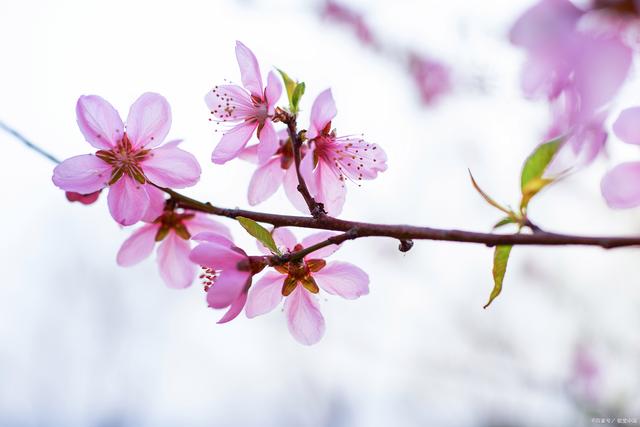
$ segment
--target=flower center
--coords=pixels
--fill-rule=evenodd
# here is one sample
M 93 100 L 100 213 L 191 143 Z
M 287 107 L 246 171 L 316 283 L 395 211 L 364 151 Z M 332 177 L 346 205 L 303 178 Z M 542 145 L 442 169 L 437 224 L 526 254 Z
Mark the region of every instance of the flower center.
M 131 143 L 126 133 L 123 136 L 123 137 L 113 149 L 109 150 L 100 150 L 96 152 L 96 156 L 112 166 L 112 174 L 108 185 L 114 184 L 125 174 L 134 179 L 141 184 L 144 184 L 147 180 L 140 164 L 147 156 L 150 150 L 139 149 L 135 149 Z
M 319 292 L 319 288 L 312 276 L 312 273 L 320 271 L 326 265 L 326 261 L 319 259 L 312 259 L 310 260 L 300 260 L 275 267 L 276 270 L 282 274 L 286 274 L 287 276 L 284 281 L 282 289 L 282 295 L 287 296 L 291 294 L 300 283 L 305 289 L 314 294 Z M 301 250 L 303 247 L 299 244 L 295 246 L 294 251 Z
M 180 237 L 188 241 L 191 237 L 191 235 L 183 222 L 184 221 L 192 218 L 196 215 L 188 213 L 179 213 L 172 210 L 165 210 L 161 216 L 154 220 L 155 223 L 160 225 L 155 237 L 155 241 L 162 241 L 172 229 Z

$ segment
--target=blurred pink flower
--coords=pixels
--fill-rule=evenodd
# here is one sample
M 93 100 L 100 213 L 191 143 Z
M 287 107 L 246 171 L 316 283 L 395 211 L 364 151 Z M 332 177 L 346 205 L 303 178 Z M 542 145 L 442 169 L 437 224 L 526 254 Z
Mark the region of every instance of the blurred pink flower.
M 217 86 L 205 96 L 205 101 L 213 116 L 221 122 L 241 122 L 225 132 L 212 154 L 212 162 L 222 164 L 238 156 L 256 130 L 260 142 L 257 150 L 258 158 L 261 164 L 266 162 L 278 150 L 278 140 L 272 121 L 276 103 L 280 97 L 282 90 L 282 84 L 274 72 L 270 71 L 267 78 L 267 87 L 263 90 L 261 73 L 257 60 L 252 51 L 243 44 L 237 40 L 236 45 L 236 55 L 240 70 L 243 87 L 236 85 L 225 85 Z
M 209 307 L 219 309 L 228 307 L 228 311 L 217 323 L 225 323 L 234 319 L 244 308 L 247 298 L 247 294 L 251 281 L 252 275 L 261 270 L 253 271 L 253 266 L 251 260 L 242 249 L 236 247 L 230 239 L 217 233 L 206 232 L 195 235 L 193 239 L 201 242 L 190 252 L 189 259 L 206 269 L 202 277 L 205 279 L 205 285 L 207 292 L 207 300 Z
M 511 42 L 525 49 L 528 55 L 522 77 L 522 86 L 526 95 L 532 97 L 544 97 L 551 102 L 554 119 L 548 137 L 563 137 L 564 141 L 551 169 L 568 169 L 586 165 L 593 161 L 602 150 L 607 136 L 603 126 L 607 115 L 606 108 L 626 79 L 631 65 L 632 50 L 622 42 L 621 33 L 601 31 L 597 28 L 581 28 L 579 23 L 586 13 L 567 0 L 541 0 L 522 15 L 513 26 L 510 33 Z
M 363 15 L 345 5 L 333 0 L 326 0 L 322 9 L 322 15 L 337 22 L 346 24 L 352 28 L 361 42 L 367 45 L 374 45 L 375 43 L 374 37 L 372 31 L 365 22 Z
M 331 129 L 331 122 L 337 113 L 331 90 L 327 89 L 318 95 L 311 109 L 310 125 L 306 135 L 309 140 L 310 150 L 301 162 L 301 171 L 303 175 L 311 193 L 317 201 L 323 203 L 326 211 L 333 216 L 339 215 L 344 205 L 346 190 L 344 183 L 346 179 L 353 181 L 368 180 L 376 178 L 377 174 L 387 169 L 385 152 L 376 144 L 370 144 L 360 138 L 348 136 L 337 137 L 335 131 Z
M 226 226 L 208 218 L 205 214 L 189 211 L 180 213 L 171 210 L 167 210 L 154 220 L 138 229 L 123 243 L 117 255 L 117 264 L 124 267 L 135 265 L 150 255 L 156 243 L 160 243 L 157 252 L 157 259 L 160 275 L 168 287 L 175 288 L 185 288 L 191 285 L 196 275 L 197 266 L 190 261 L 189 256 L 191 248 L 189 241 L 192 235 L 207 232 L 215 233 L 229 239 L 230 234 Z
M 623 163 L 615 167 L 604 176 L 601 182 L 601 191 L 608 205 L 613 208 L 623 209 L 640 206 L 640 161 L 632 162 Z M 640 107 L 634 107 L 623 110 L 613 125 L 613 130 L 616 136 L 626 143 L 631 144 L 640 145 Z
M 293 337 L 302 344 L 309 345 L 317 343 L 324 335 L 325 323 L 316 296 L 321 288 L 328 293 L 348 299 L 355 299 L 368 293 L 369 277 L 363 270 L 349 263 L 335 261 L 328 263 L 323 259 L 334 253 L 340 246 L 330 245 L 312 253 L 299 262 L 294 262 L 281 266 L 275 267 L 276 272 L 267 272 L 250 290 L 245 311 L 248 318 L 252 318 L 269 312 L 278 306 L 283 297 L 285 297 L 284 310 L 287 318 L 288 328 Z M 273 233 L 276 244 L 285 251 L 296 251 L 323 241 L 335 234 L 330 232 L 320 232 L 307 237 L 299 245 L 291 232 L 284 228 L 276 228 Z
M 95 154 L 75 156 L 64 161 L 54 169 L 53 180 L 54 184 L 67 191 L 88 195 L 109 186 L 108 203 L 111 214 L 116 221 L 123 225 L 132 225 L 147 216 L 154 219 L 160 212 L 146 212 L 151 208 L 163 204 L 163 193 L 149 183 L 165 187 L 182 188 L 194 185 L 199 179 L 201 170 L 195 156 L 176 147 L 180 141 L 174 141 L 157 148 L 162 143 L 168 132 L 171 124 L 170 106 L 162 96 L 152 93 L 145 93 L 136 100 L 130 109 L 125 127 L 117 111 L 104 99 L 96 95 L 80 96 L 76 109 L 78 124 L 87 142 L 99 149 Z
M 575 396 L 581 400 L 585 400 L 592 404 L 596 403 L 599 397 L 598 388 L 602 373 L 599 365 L 592 351 L 584 344 L 578 344 L 574 352 L 571 370 L 571 374 L 568 380 L 568 385 Z
M 426 58 L 412 53 L 409 57 L 409 70 L 414 80 L 418 86 L 423 103 L 427 105 L 431 105 L 444 95 L 451 91 L 451 80 L 450 71 L 448 67 L 442 63 L 435 60 Z

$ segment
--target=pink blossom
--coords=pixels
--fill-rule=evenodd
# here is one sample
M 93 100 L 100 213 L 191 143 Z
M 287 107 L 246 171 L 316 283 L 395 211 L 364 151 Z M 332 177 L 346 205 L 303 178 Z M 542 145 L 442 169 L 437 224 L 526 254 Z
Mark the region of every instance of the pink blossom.
M 366 23 L 363 16 L 359 13 L 345 5 L 333 0 L 328 0 L 323 4 L 322 14 L 326 17 L 340 23 L 343 23 L 351 27 L 355 32 L 360 41 L 366 45 L 375 45 L 376 43 L 372 32 Z
M 623 163 L 615 167 L 604 176 L 601 182 L 601 191 L 608 205 L 613 208 L 623 209 L 640 206 L 640 162 L 631 162 Z M 629 144 L 640 145 L 640 107 L 632 107 L 622 111 L 616 120 L 613 125 L 613 130 L 616 136 L 624 142 Z
M 132 225 L 147 216 L 154 220 L 160 212 L 146 212 L 152 207 L 162 206 L 164 196 L 152 183 L 163 187 L 182 188 L 194 185 L 199 180 L 200 167 L 194 156 L 176 147 L 180 141 L 175 141 L 161 145 L 169 130 L 171 123 L 171 109 L 164 97 L 154 93 L 145 93 L 136 100 L 130 109 L 125 127 L 117 111 L 104 99 L 96 95 L 80 96 L 76 109 L 78 125 L 86 140 L 99 151 L 94 154 L 76 156 L 66 160 L 54 169 L 53 180 L 54 184 L 66 191 L 87 194 L 109 187 L 108 206 L 113 218 L 122 225 Z
M 102 190 L 97 191 L 89 194 L 82 194 L 74 192 L 65 192 L 65 195 L 68 201 L 73 202 L 78 202 L 85 205 L 89 205 L 94 203 L 97 201 L 100 194 Z
M 321 289 L 330 294 L 340 296 L 347 299 L 356 299 L 369 293 L 369 279 L 367 274 L 359 268 L 349 263 L 335 261 L 327 263 L 324 259 L 334 253 L 340 246 L 330 245 L 312 253 L 302 260 L 275 267 L 276 272 L 267 272 L 250 290 L 245 311 L 248 318 L 252 318 L 269 312 L 278 306 L 283 297 L 285 298 L 284 309 L 289 330 L 293 337 L 302 344 L 309 345 L 317 343 L 324 335 L 325 323 L 316 296 Z M 294 236 L 288 229 L 276 228 L 272 235 L 277 245 L 287 252 L 299 250 L 325 240 L 335 234 L 330 232 L 322 232 L 311 235 L 298 244 Z
M 248 189 L 248 200 L 250 205 L 254 206 L 266 200 L 274 194 L 278 189 L 282 185 L 287 196 L 294 206 L 304 212 L 307 212 L 308 208 L 305 202 L 297 188 L 298 184 L 297 174 L 295 169 L 292 144 L 286 129 L 277 132 L 280 146 L 274 155 L 265 163 L 258 166 L 251 179 Z M 253 145 L 244 149 L 239 157 L 250 162 L 257 163 L 257 145 Z M 304 159 L 307 150 L 307 146 L 301 146 L 301 153 L 304 164 L 308 166 Z
M 554 120 L 550 133 L 553 137 L 562 136 L 565 141 L 554 161 L 554 168 L 573 168 L 589 164 L 601 151 L 606 140 L 606 133 L 602 124 L 606 118 L 606 108 L 626 79 L 631 65 L 632 51 L 622 40 L 620 34 L 578 24 L 585 20 L 585 11 L 579 9 L 567 0 L 541 0 L 521 16 L 511 29 L 510 38 L 513 43 L 525 49 L 529 55 L 522 77 L 522 84 L 525 94 L 532 97 L 546 97 L 552 104 Z
M 357 181 L 374 179 L 378 173 L 387 169 L 385 152 L 376 144 L 369 143 L 358 137 L 346 136 L 337 137 L 335 130 L 331 130 L 331 122 L 337 113 L 331 90 L 327 89 L 318 95 L 312 106 L 309 129 L 306 134 L 311 148 L 301 163 L 301 172 L 311 193 L 317 201 L 323 203 L 326 211 L 331 215 L 335 216 L 339 215 L 343 207 L 346 193 L 345 180 Z
M 121 266 L 127 267 L 138 263 L 149 256 L 156 243 L 160 243 L 157 252 L 157 259 L 160 275 L 168 287 L 181 289 L 190 286 L 196 274 L 197 266 L 190 261 L 189 254 L 191 249 L 190 236 L 205 232 L 213 232 L 228 239 L 232 238 L 226 226 L 208 218 L 205 214 L 189 211 L 179 212 L 171 210 L 165 210 L 159 217 L 138 229 L 123 243 L 117 255 L 117 263 Z
M 188 258 L 193 262 L 200 265 L 205 269 L 205 273 L 201 276 L 204 280 L 208 305 L 212 308 L 219 309 L 228 307 L 228 311 L 217 323 L 225 323 L 231 321 L 241 312 L 245 305 L 252 276 L 262 269 L 264 265 L 256 268 L 243 250 L 235 246 L 231 240 L 216 233 L 205 232 L 195 236 L 194 240 L 202 242 L 192 250 Z
M 235 49 L 244 88 L 237 85 L 223 85 L 217 86 L 205 96 L 205 101 L 212 114 L 220 122 L 240 123 L 225 132 L 212 154 L 212 162 L 222 164 L 238 156 L 256 130 L 259 141 L 258 150 L 258 156 L 260 163 L 264 163 L 278 150 L 278 140 L 272 121 L 275 110 L 275 104 L 280 97 L 282 90 L 281 82 L 272 70 L 268 74 L 266 88 L 263 89 L 261 73 L 257 60 L 252 51 L 243 44 L 237 40 Z
M 409 69 L 419 89 L 423 104 L 429 105 L 434 103 L 444 95 L 451 91 L 451 78 L 449 68 L 440 62 L 414 54 L 411 54 L 409 58 Z

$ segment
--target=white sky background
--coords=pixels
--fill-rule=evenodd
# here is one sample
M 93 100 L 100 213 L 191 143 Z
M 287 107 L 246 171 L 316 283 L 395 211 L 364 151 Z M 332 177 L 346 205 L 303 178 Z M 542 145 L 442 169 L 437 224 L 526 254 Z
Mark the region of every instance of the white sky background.
M 640 367 L 638 251 L 630 250 L 605 251 L 592 248 L 514 248 L 502 296 L 487 310 L 481 310 L 491 288 L 491 250 L 481 246 L 417 241 L 411 252 L 401 255 L 394 240 L 366 239 L 346 243 L 333 258 L 355 263 L 371 274 L 371 294 L 354 302 L 332 297 L 322 301 L 328 332 L 319 344 L 308 349 L 291 339 L 281 310 L 251 321 L 242 316 L 226 326 L 214 324 L 223 313 L 207 309 L 200 285 L 181 291 L 166 289 L 158 275 L 153 257 L 132 269 L 117 268 L 114 255 L 131 230 L 121 230 L 109 216 L 104 195 L 94 207 L 69 204 L 50 180 L 52 164 L 0 133 L 2 195 L 0 269 L 0 426 L 401 426 L 577 425 L 584 416 L 565 391 L 574 349 L 580 343 L 591 349 L 601 368 L 598 409 L 616 416 L 640 416 Z M 80 94 L 100 94 L 126 116 L 130 103 L 147 90 L 166 95 L 173 108 L 172 137 L 185 139 L 183 147 L 197 155 L 204 169 L 202 182 L 187 193 L 223 206 L 247 207 L 246 188 L 254 166 L 238 160 L 221 167 L 208 162 L 219 134 L 214 136 L 202 96 L 224 78 L 240 81 L 233 49 L 236 38 L 255 50 L 265 76 L 271 64 L 308 83 L 300 121 L 305 122 L 315 94 L 332 86 L 339 113 L 334 124 L 342 134 L 364 132 L 368 140 L 381 144 L 389 156 L 389 170 L 361 188 L 350 186 L 343 218 L 487 231 L 499 216 L 476 195 L 468 181 L 467 168 L 471 168 L 481 185 L 500 201 L 517 203 L 520 164 L 539 140 L 548 119 L 545 107 L 522 99 L 517 81 L 524 56 L 505 41 L 508 26 L 530 1 L 494 0 L 470 7 L 468 1 L 361 1 L 353 4 L 366 11 L 369 23 L 395 42 L 433 53 L 455 66 L 456 93 L 433 109 L 423 109 L 404 70 L 362 47 L 347 30 L 318 20 L 314 2 L 288 1 L 130 2 L 124 1 L 0 2 L 0 40 L 3 56 L 0 84 L 0 118 L 61 158 L 92 151 L 76 127 L 74 108 Z M 637 159 L 638 153 L 613 140 L 610 157 L 543 194 L 531 206 L 532 219 L 549 230 L 591 234 L 639 234 L 639 211 L 609 211 L 599 193 L 599 180 L 606 169 L 621 159 Z M 258 209 L 295 214 L 281 192 Z M 626 89 L 618 108 L 639 103 L 637 80 Z M 242 246 L 253 249 L 253 244 L 233 222 L 225 220 Z M 487 81 L 487 94 L 470 84 L 477 75 Z

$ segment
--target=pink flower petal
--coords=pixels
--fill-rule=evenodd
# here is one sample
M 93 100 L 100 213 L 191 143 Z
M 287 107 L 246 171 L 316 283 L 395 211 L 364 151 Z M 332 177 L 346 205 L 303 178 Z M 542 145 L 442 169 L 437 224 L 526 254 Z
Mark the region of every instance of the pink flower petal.
M 272 236 L 276 245 L 282 252 L 286 252 L 293 251 L 293 249 L 297 243 L 296 239 L 292 232 L 288 228 L 280 227 L 276 227 L 272 232 Z M 261 251 L 260 252 L 266 255 L 272 255 L 272 252 L 265 246 L 260 242 L 256 241 L 257 248 Z
M 219 164 L 223 164 L 239 155 L 253 134 L 257 126 L 257 122 L 243 122 L 224 133 L 222 138 L 214 150 L 212 156 L 213 163 Z
M 258 153 L 257 155 L 258 144 L 248 146 L 243 149 L 238 156 L 240 159 L 256 164 L 258 163 Z
M 616 136 L 626 143 L 640 145 L 640 107 L 632 107 L 622 111 L 612 126 L 614 132 Z
M 323 203 L 325 209 L 330 216 L 338 216 L 341 212 L 344 205 L 346 194 L 346 188 L 344 183 L 332 168 L 323 161 L 319 161 L 314 173 L 316 191 L 314 195 L 316 200 Z
M 178 148 L 168 148 L 162 147 L 157 149 L 151 150 L 147 158 L 142 163 L 143 170 L 148 179 L 155 184 L 163 187 L 178 188 L 183 188 L 191 186 L 197 183 L 200 177 L 201 171 L 200 165 L 194 156 L 190 153 Z
M 210 218 L 205 214 L 196 212 L 194 217 L 183 222 L 191 235 L 194 236 L 206 232 L 214 233 L 222 236 L 230 242 L 232 239 L 229 229 L 224 225 Z
M 303 198 L 299 192 L 297 188 L 298 184 L 298 180 L 296 174 L 294 165 L 292 166 L 286 171 L 283 182 L 283 187 L 286 195 L 289 200 L 296 209 L 303 213 L 308 214 L 309 210 Z
M 182 238 L 172 230 L 161 243 L 158 249 L 158 255 L 157 259 L 160 275 L 168 287 L 172 288 L 181 289 L 190 286 L 194 279 L 196 274 L 197 266 L 189 259 L 190 249 L 189 241 Z
M 253 285 L 250 289 L 245 311 L 248 318 L 252 318 L 269 312 L 276 308 L 282 299 L 282 286 L 286 276 L 275 272 L 268 272 L 260 280 Z
M 230 271 L 237 270 L 238 263 L 247 258 L 246 257 L 227 246 L 224 237 L 211 233 L 220 240 L 215 242 L 211 241 L 199 244 L 191 251 L 190 256 L 191 261 L 199 265 L 219 270 L 228 270 Z
M 132 105 L 129 112 L 126 123 L 127 135 L 134 146 L 139 148 L 144 147 L 148 149 L 155 147 L 163 142 L 169 131 L 172 119 L 170 106 L 164 97 L 158 94 L 148 92 L 140 96 Z
M 272 235 L 277 246 L 281 249 L 285 251 L 293 251 L 293 250 L 297 243 L 297 239 L 296 238 L 289 228 L 282 227 L 278 227 L 273 230 Z
M 107 101 L 96 95 L 80 96 L 77 102 L 76 111 L 78 125 L 86 140 L 93 146 L 99 149 L 109 149 L 116 145 L 123 136 L 124 126 L 118 112 Z
M 258 156 L 259 164 L 263 164 L 266 162 L 275 154 L 279 147 L 279 140 L 272 124 L 270 120 L 266 120 L 263 126 L 260 130 L 258 136 L 260 142 L 258 146 Z
M 274 71 L 270 71 L 268 75 L 267 81 L 267 85 L 265 91 L 265 96 L 268 107 L 268 114 L 270 115 L 274 114 L 275 109 L 275 105 L 279 99 L 281 95 L 282 91 L 282 85 L 279 78 L 276 75 Z
M 343 175 L 354 182 L 361 180 L 368 180 L 375 179 L 379 172 L 384 172 L 387 168 L 387 157 L 385 152 L 379 145 L 366 142 L 362 139 L 347 137 L 341 137 L 336 139 L 332 147 L 333 156 L 338 164 Z
M 298 177 L 295 169 L 295 165 L 292 164 L 286 171 L 283 183 L 283 187 L 288 198 L 296 209 L 308 215 L 309 210 L 307 205 L 297 188 L 298 184 Z M 313 150 L 309 150 L 302 160 L 300 170 L 311 194 L 315 194 L 315 178 L 313 174 Z
M 310 124 L 309 129 L 307 132 L 307 138 L 312 139 L 318 136 L 324 128 L 337 114 L 337 110 L 332 95 L 331 89 L 326 89 L 325 91 L 321 92 L 315 100 L 312 106 L 310 118 Z
M 93 155 L 80 155 L 67 159 L 54 168 L 52 180 L 55 185 L 66 191 L 76 192 L 82 194 L 89 194 L 100 190 L 106 186 L 111 176 L 112 166 L 97 157 Z
M 248 189 L 248 201 L 251 206 L 254 206 L 266 200 L 276 192 L 282 182 L 285 172 L 281 167 L 281 162 L 279 157 L 276 157 L 265 164 L 257 168 L 252 177 Z
M 206 231 L 195 234 L 193 234 L 191 240 L 199 242 L 207 242 L 216 244 L 222 246 L 226 248 L 232 248 L 235 246 L 232 240 L 228 238 L 217 232 Z
M 68 201 L 73 202 L 78 202 L 85 205 L 89 205 L 94 203 L 97 201 L 102 190 L 97 191 L 92 193 L 87 194 L 83 194 L 75 192 L 70 192 L 68 191 L 64 193 Z
M 109 210 L 113 218 L 122 225 L 131 225 L 141 220 L 148 208 L 149 202 L 149 197 L 145 187 L 147 185 L 142 185 L 135 181 L 127 175 L 125 175 L 109 188 L 108 201 Z
M 335 236 L 339 233 L 328 231 L 321 232 L 315 233 L 304 238 L 301 243 L 304 248 L 307 248 L 313 245 L 324 241 L 333 236 Z M 339 249 L 340 245 L 332 244 L 309 254 L 306 258 L 311 259 L 320 259 L 325 258 L 331 255 Z
M 314 163 L 315 149 L 313 148 L 309 148 L 303 157 L 300 164 L 300 172 L 306 183 L 308 189 L 311 194 L 315 194 L 317 190 L 313 172 L 315 167 Z M 295 171 L 295 164 L 290 167 Z
M 581 97 L 581 104 L 580 109 L 583 116 L 589 117 L 597 110 L 612 99 L 626 79 L 632 60 L 632 50 L 618 39 L 613 37 L 605 38 L 597 38 L 588 36 L 581 44 L 580 54 L 575 63 L 574 82 L 577 91 Z
M 319 309 L 316 297 L 307 291 L 301 286 L 297 286 L 295 290 L 285 299 L 284 310 L 287 317 L 288 328 L 293 337 L 299 342 L 305 345 L 311 345 L 319 342 L 324 334 L 325 328 L 325 324 L 324 319 Z
M 601 182 L 601 191 L 608 205 L 613 208 L 622 209 L 640 206 L 640 162 L 630 162 L 618 165 L 606 174 Z
M 565 38 L 568 34 L 572 32 L 577 21 L 582 16 L 583 12 L 567 0 L 541 0 L 521 15 L 510 30 L 509 38 L 513 44 L 524 47 L 528 49 L 543 49 Z
M 244 120 L 254 116 L 256 109 L 248 92 L 243 88 L 237 85 L 219 85 L 205 95 L 205 101 L 211 113 L 216 119 L 228 122 L 234 122 Z
M 151 185 L 147 185 L 145 186 L 149 199 L 149 203 L 146 211 L 142 218 L 143 221 L 151 223 L 161 216 L 164 210 L 165 205 L 165 201 L 164 192 L 155 187 Z
M 236 318 L 240 313 L 244 307 L 246 303 L 247 299 L 247 292 L 243 291 L 233 302 L 229 308 L 229 309 L 225 314 L 217 323 L 222 324 L 226 323 Z
M 249 90 L 251 94 L 261 99 L 262 99 L 264 95 L 263 93 L 262 80 L 259 66 L 256 58 L 252 51 L 241 42 L 237 40 L 235 50 L 238 63 L 240 70 L 243 86 Z
M 243 272 L 232 269 L 228 269 L 222 271 L 212 286 L 207 293 L 207 302 L 210 307 L 219 309 L 230 306 L 240 295 L 244 290 L 246 288 L 247 282 L 251 277 L 249 272 Z
M 130 237 L 125 240 L 120 249 L 116 259 L 119 266 L 127 267 L 136 264 L 149 256 L 155 245 L 155 239 L 159 226 L 158 224 L 147 224 L 133 232 Z
M 343 262 L 334 261 L 329 263 L 319 271 L 312 275 L 319 287 L 331 294 L 340 296 L 347 299 L 355 299 L 361 296 L 369 293 L 369 278 L 366 272 L 351 264 Z

